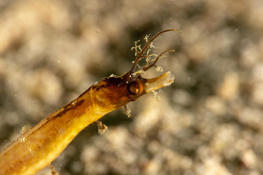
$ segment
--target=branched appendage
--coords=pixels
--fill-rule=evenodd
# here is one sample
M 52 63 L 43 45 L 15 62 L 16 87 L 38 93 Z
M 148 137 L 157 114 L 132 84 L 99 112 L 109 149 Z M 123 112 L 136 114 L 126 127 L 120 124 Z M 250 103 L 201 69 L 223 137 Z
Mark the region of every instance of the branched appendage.
M 140 43 L 139 45 L 137 44 L 141 41 L 139 40 L 138 40 L 134 42 L 134 46 L 131 48 L 131 52 L 133 49 L 135 52 L 135 56 L 136 56 L 142 51 Z
M 175 52 L 175 50 L 171 49 L 167 49 L 169 50 L 166 50 L 161 53 L 157 56 L 156 57 L 153 62 L 153 63 L 150 64 L 143 67 L 143 71 L 146 71 L 152 67 L 155 66 L 155 65 L 160 58 L 165 54 L 171 52 Z
M 174 51 L 175 50 L 169 49 L 163 52 L 158 55 L 154 53 L 152 53 L 152 49 L 156 47 L 153 44 L 153 42 L 157 37 L 166 32 L 174 31 L 178 31 L 175 29 L 166 29 L 168 30 L 164 30 L 156 34 L 150 39 L 149 40 L 149 35 L 146 35 L 144 38 L 145 42 L 146 42 L 143 48 L 141 50 L 141 45 L 138 45 L 139 41 L 137 41 L 135 42 L 135 46 L 131 48 L 131 50 L 135 50 L 135 55 L 136 57 L 134 62 L 133 60 L 133 64 L 129 72 L 127 72 L 131 75 L 133 75 L 137 74 L 136 69 L 136 68 L 139 64 L 139 61 L 143 58 L 145 58 L 146 64 L 143 68 L 138 70 L 139 71 L 145 71 L 149 69 L 155 65 L 160 58 L 161 57 L 166 53 Z M 150 63 L 151 62 L 153 63 Z
M 100 120 L 96 121 L 97 127 L 98 125 L 98 131 L 100 135 L 101 133 L 101 135 L 105 133 L 107 131 L 108 127 L 100 121 L 98 121 Z
M 153 91 L 152 92 L 152 93 L 154 97 L 157 101 L 160 101 L 159 91 L 157 90 Z
M 144 38 L 145 42 L 147 43 L 149 40 L 150 35 L 146 35 Z
M 131 111 L 128 107 L 127 103 L 125 106 L 124 104 L 124 110 L 125 114 L 129 117 L 127 118 L 131 118 Z
M 149 48 L 146 53 L 145 60 L 148 65 L 154 58 L 158 56 L 157 54 L 153 53 L 152 54 L 152 49 Z
M 59 173 L 51 163 L 49 166 L 49 167 L 51 170 L 51 175 L 59 175 Z

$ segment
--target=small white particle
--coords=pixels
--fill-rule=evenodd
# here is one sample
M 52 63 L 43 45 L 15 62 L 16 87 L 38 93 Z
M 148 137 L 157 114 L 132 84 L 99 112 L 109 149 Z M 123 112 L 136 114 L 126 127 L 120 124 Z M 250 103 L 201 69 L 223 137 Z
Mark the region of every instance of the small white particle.
M 24 137 L 22 137 L 20 138 L 19 139 L 20 142 L 25 142 L 26 140 L 26 138 Z

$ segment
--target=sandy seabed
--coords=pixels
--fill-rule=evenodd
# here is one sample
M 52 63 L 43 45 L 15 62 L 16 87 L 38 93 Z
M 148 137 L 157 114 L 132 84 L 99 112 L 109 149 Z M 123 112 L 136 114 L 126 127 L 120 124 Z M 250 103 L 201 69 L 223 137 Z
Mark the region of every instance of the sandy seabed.
M 134 56 L 130 49 L 136 40 L 142 39 L 147 34 L 153 34 L 163 29 L 178 28 L 181 32 L 165 34 L 155 42 L 157 52 L 172 47 L 177 51 L 159 62 L 163 69 L 172 71 L 175 76 L 175 84 L 159 92 L 157 98 L 153 95 L 148 95 L 129 105 L 132 112 L 132 119 L 128 118 L 120 111 L 105 116 L 103 121 L 110 129 L 103 135 L 99 135 L 96 126 L 92 125 L 82 132 L 54 163 L 61 175 L 158 175 L 258 175 L 263 174 L 263 41 L 263 0 L 218 1 L 184 0 L 143 1 L 115 0 L 81 0 L 77 1 L 65 0 L 0 0 L 0 143 L 2 147 L 18 136 L 22 127 L 32 126 L 45 117 L 76 97 L 93 83 L 112 74 L 121 74 L 129 69 Z M 50 169 L 46 168 L 37 175 L 50 175 Z

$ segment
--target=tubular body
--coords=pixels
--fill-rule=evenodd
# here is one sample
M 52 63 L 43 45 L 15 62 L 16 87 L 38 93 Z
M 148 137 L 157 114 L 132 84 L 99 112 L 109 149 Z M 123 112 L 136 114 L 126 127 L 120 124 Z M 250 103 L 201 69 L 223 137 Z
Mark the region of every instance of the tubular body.
M 141 76 L 140 71 L 135 72 L 136 67 L 141 58 L 145 58 L 149 55 L 143 55 L 150 46 L 151 42 L 161 34 L 170 31 L 175 31 L 175 29 L 170 29 L 159 32 L 149 40 L 138 54 L 130 71 L 121 76 L 111 76 L 92 86 L 75 100 L 70 103 L 53 114 L 52 114 L 17 139 L 0 154 L 0 175 L 34 175 L 39 170 L 49 165 L 66 147 L 80 131 L 90 124 L 104 116 L 106 114 L 130 102 L 135 100 L 144 95 L 160 88 L 168 86 L 173 83 L 174 79 L 170 72 L 166 72 L 152 79 L 146 79 Z M 159 58 L 165 53 L 169 52 L 171 50 L 168 50 L 161 53 L 152 64 L 144 67 L 144 70 L 147 70 L 155 65 Z
M 91 86 L 88 90 L 78 97 L 78 98 L 45 119 L 17 139 L 0 154 L 0 175 L 33 175 L 41 169 L 49 165 L 66 147 L 79 132 L 91 123 L 99 119 L 108 113 L 130 102 L 135 100 L 141 96 L 155 90 L 169 85 L 173 82 L 173 78 L 169 72 L 167 72 L 155 78 L 149 79 L 145 79 L 138 75 L 132 77 L 130 73 L 125 74 L 119 77 L 110 77 L 105 79 L 97 84 Z
M 114 109 L 114 107 L 108 106 L 104 108 L 101 106 L 99 106 L 94 103 L 93 92 L 93 88 L 90 88 L 89 90 L 68 105 L 43 120 L 37 125 L 24 134 L 18 139 L 14 142 L 5 150 L 0 154 L 0 175 L 33 175 L 39 170 L 50 164 L 66 147 L 79 132 L 88 125 Z

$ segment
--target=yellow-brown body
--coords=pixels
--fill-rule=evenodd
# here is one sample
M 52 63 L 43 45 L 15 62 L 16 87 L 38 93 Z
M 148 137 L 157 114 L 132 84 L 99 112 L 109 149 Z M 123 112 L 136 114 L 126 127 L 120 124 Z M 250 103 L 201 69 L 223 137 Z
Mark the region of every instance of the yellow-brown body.
M 109 77 L 92 86 L 75 100 L 70 103 L 53 114 L 52 114 L 21 136 L 12 143 L 4 150 L 0 154 L 0 175 L 33 175 L 41 169 L 49 165 L 67 146 L 80 131 L 90 124 L 104 116 L 106 114 L 121 107 L 145 94 L 165 86 L 169 86 L 173 82 L 173 78 L 169 72 L 164 73 L 156 78 L 150 79 L 146 79 L 141 77 L 140 73 L 135 72 L 137 65 L 141 58 L 147 57 L 147 55 L 143 55 L 154 39 L 164 32 L 173 31 L 175 29 L 169 29 L 160 32 L 153 36 L 152 39 L 147 42 L 142 50 L 138 54 L 130 71 L 123 75 L 118 77 Z M 163 54 L 168 52 L 168 50 L 158 55 L 152 64 L 146 66 L 143 70 L 145 71 L 152 67 Z
M 79 132 L 91 123 L 97 120 L 107 113 L 114 109 L 109 106 L 102 108 L 102 106 L 97 105 L 95 97 L 93 97 L 93 88 L 91 88 L 78 98 L 55 113 L 49 116 L 27 132 L 21 136 L 14 142 L 5 150 L 0 154 L 0 175 L 16 175 L 20 174 L 27 175 L 33 175 L 39 170 L 46 166 L 58 156 L 66 147 Z

